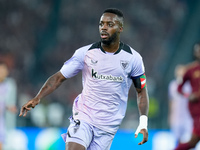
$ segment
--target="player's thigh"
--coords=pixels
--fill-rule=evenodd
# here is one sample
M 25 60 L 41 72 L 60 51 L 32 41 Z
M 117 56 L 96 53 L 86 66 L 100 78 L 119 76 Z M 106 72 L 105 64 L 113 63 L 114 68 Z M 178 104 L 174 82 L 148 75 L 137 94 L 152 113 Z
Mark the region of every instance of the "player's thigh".
M 94 136 L 92 141 L 91 141 L 90 145 L 87 150 L 110 150 L 111 145 L 114 138 L 114 134 L 110 133 L 107 132 L 102 130 L 95 127 L 94 126 L 93 133 L 94 131 Z
M 85 147 L 83 145 L 73 142 L 67 142 L 66 145 L 65 150 L 85 150 Z
M 74 148 L 79 147 L 80 147 L 79 145 L 83 146 L 85 150 L 88 146 L 89 146 L 91 141 L 93 137 L 92 126 L 86 122 L 81 120 L 81 121 L 76 120 L 75 122 L 75 120 L 71 120 L 70 125 L 68 128 L 68 130 L 66 134 L 65 133 L 65 137 L 64 139 L 65 143 L 69 143 L 65 146 L 70 150 L 77 150 Z

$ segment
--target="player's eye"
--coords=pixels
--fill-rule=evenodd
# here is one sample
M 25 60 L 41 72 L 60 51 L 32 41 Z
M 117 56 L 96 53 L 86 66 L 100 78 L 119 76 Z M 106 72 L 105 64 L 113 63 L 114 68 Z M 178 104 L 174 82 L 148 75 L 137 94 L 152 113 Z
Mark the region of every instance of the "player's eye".
M 113 27 L 115 25 L 113 23 L 109 23 L 108 25 L 109 27 Z
M 100 25 L 102 28 L 103 24 L 104 23 L 99 23 L 99 27 Z

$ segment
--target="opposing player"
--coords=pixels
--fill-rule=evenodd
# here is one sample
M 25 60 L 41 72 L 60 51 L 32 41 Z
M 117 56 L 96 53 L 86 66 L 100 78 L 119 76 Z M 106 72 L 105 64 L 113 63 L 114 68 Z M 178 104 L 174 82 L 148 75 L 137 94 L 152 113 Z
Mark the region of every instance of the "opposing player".
M 83 89 L 80 95 L 78 95 L 74 101 L 73 108 L 73 114 L 70 118 L 70 125 L 66 134 L 61 135 L 66 143 L 66 150 L 109 150 L 115 134 L 117 131 L 125 115 L 127 104 L 128 94 L 132 81 L 134 84 L 136 89 L 138 105 L 140 116 L 140 122 L 135 134 L 136 138 L 139 132 L 143 134 L 143 140 L 138 144 L 141 145 L 148 141 L 147 120 L 149 101 L 147 91 L 145 71 L 142 58 L 138 52 L 137 52 L 129 46 L 120 41 L 120 34 L 123 30 L 123 15 L 121 11 L 117 9 L 106 9 L 101 16 L 99 24 L 99 29 L 101 41 L 79 48 L 69 60 L 65 62 L 60 70 L 49 78 L 35 97 L 22 106 L 20 116 L 26 116 L 27 112 L 36 106 L 44 96 L 48 95 L 61 85 L 63 81 L 74 76 L 79 72 L 82 71 Z
M 195 147 L 200 140 L 200 100 L 200 43 L 196 43 L 194 46 L 194 51 L 195 61 L 189 64 L 188 67 L 188 68 L 183 78 L 183 82 L 179 85 L 178 90 L 179 92 L 183 94 L 182 88 L 186 81 L 189 81 L 192 87 L 192 92 L 189 97 L 189 108 L 193 121 L 193 131 L 192 136 L 189 142 L 179 144 L 176 150 L 188 150 Z
M 170 128 L 173 134 L 177 141 L 177 143 L 187 142 L 190 139 L 192 131 L 192 120 L 188 107 L 188 97 L 191 92 L 191 86 L 189 82 L 185 83 L 183 89 L 184 96 L 177 91 L 177 88 L 180 83 L 181 82 L 186 69 L 186 68 L 184 65 L 178 64 L 175 69 L 175 79 L 172 80 L 169 84 L 168 90 L 169 96 L 169 122 Z

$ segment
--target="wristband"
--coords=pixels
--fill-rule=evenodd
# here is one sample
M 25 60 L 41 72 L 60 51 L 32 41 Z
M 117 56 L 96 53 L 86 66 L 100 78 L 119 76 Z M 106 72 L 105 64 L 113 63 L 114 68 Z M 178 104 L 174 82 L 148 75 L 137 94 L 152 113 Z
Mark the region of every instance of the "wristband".
M 135 133 L 137 136 L 138 134 L 139 133 L 141 129 L 146 129 L 147 131 L 148 117 L 145 115 L 141 115 L 139 119 L 139 125 Z

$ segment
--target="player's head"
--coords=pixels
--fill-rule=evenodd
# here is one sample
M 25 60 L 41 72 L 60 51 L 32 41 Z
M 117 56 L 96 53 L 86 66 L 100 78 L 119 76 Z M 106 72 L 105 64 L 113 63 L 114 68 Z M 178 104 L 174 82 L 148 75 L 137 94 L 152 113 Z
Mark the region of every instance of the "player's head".
M 102 43 L 108 45 L 109 45 L 113 42 L 118 42 L 119 40 L 120 34 L 123 30 L 123 23 L 124 25 L 123 19 L 124 21 L 123 13 L 119 10 L 115 8 L 109 8 L 104 11 L 100 19 L 99 26 L 99 30 L 101 38 Z
M 111 13 L 117 15 L 117 20 L 120 26 L 123 27 L 124 21 L 124 16 L 122 12 L 123 11 L 118 10 L 120 9 L 113 8 L 109 8 L 105 10 L 104 10 L 103 14 L 106 13 Z
M 200 60 L 200 42 L 197 42 L 194 46 L 193 50 L 193 54 L 196 60 Z
M 8 68 L 6 64 L 7 63 L 5 63 L 2 61 L 0 61 L 0 82 L 4 81 L 4 80 L 8 75 Z
M 186 67 L 184 65 L 180 64 L 176 66 L 175 71 L 175 76 L 178 77 L 182 77 L 184 75 Z

